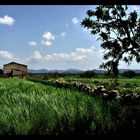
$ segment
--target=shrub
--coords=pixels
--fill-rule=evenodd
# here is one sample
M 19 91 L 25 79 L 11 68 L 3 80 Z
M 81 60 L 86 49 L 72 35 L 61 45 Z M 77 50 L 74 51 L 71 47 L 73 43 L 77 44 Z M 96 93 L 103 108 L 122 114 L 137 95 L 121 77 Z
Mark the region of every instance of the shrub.
M 4 74 L 3 73 L 3 70 L 1 68 L 0 70 L 0 75 Z
M 95 72 L 91 70 L 88 70 L 84 72 L 81 76 L 82 77 L 89 78 L 96 77 L 96 73 Z
M 125 71 L 122 75 L 129 78 L 135 77 L 136 75 L 135 71 Z

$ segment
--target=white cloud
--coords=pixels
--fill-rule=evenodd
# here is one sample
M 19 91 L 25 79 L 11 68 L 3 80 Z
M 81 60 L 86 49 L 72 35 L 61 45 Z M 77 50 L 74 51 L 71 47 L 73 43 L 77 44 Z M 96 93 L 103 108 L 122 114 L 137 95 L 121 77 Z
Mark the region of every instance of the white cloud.
M 9 59 L 13 58 L 13 54 L 7 51 L 0 51 L 0 58 L 3 59 Z
M 49 69 L 70 69 L 70 68 L 87 70 L 88 69 L 98 69 L 100 65 L 102 62 L 106 62 L 107 61 L 103 60 L 103 54 L 104 50 L 101 48 L 97 48 L 94 46 L 92 46 L 88 48 L 77 48 L 72 52 L 67 53 L 63 52 L 59 53 L 52 53 L 43 55 L 38 51 L 34 51 L 31 55 L 31 56 L 27 58 L 27 59 L 23 61 L 26 65 L 27 63 L 29 67 L 35 69 L 44 69 L 42 68 Z M 119 68 L 127 68 L 138 69 L 139 67 L 138 63 L 134 62 L 128 67 L 126 63 L 122 62 L 120 62 Z
M 0 17 L 0 24 L 10 25 L 10 26 L 14 24 L 15 21 L 16 20 L 11 17 L 7 15 L 3 16 L 5 17 Z
M 93 46 L 89 48 L 76 48 L 75 51 L 68 53 L 54 53 L 43 55 L 41 55 L 39 51 L 35 51 L 31 56 L 28 62 L 29 62 L 29 65 L 36 67 L 36 66 L 41 68 L 54 69 L 66 69 L 70 68 L 85 69 L 89 69 L 98 68 L 100 64 L 102 61 L 102 54 Z M 35 62 L 37 63 L 34 63 Z
M 72 23 L 75 25 L 78 24 L 79 21 L 77 17 L 73 17 L 72 19 Z
M 28 41 L 28 45 L 32 46 L 36 46 L 38 44 L 34 41 L 30 41 L 29 43 Z
M 63 37 L 67 36 L 66 35 L 66 32 L 62 32 L 60 35 Z
M 42 57 L 39 51 L 34 51 L 32 56 L 34 59 L 38 59 L 37 60 L 42 58 Z
M 34 62 L 36 63 L 41 61 L 42 57 L 42 56 L 38 50 L 36 51 L 34 51 L 31 56 L 29 56 L 26 60 L 25 58 L 25 62 L 33 63 L 31 62 L 35 63 Z
M 46 33 L 45 31 L 42 37 L 43 39 L 41 41 L 43 45 L 48 46 L 52 45 L 52 41 L 56 40 L 55 39 L 55 36 L 50 32 L 47 31 Z

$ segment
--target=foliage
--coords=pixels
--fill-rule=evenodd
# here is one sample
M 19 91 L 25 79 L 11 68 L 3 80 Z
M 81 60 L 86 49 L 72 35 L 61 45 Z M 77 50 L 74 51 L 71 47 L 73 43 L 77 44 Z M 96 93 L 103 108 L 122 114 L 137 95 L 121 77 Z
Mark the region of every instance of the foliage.
M 3 73 L 3 70 L 1 68 L 0 70 L 0 75 L 4 74 Z
M 100 65 L 100 67 L 106 69 L 115 77 L 117 77 L 119 73 L 118 71 L 118 67 L 120 60 L 124 61 L 129 64 L 134 59 L 138 62 L 140 62 L 140 31 L 140 18 L 138 17 L 138 13 L 135 11 L 129 13 L 129 15 L 127 11 L 128 9 L 127 5 L 101 5 L 97 6 L 95 11 L 91 10 L 87 10 L 87 16 L 81 23 L 82 26 L 90 30 L 92 35 L 97 35 L 99 36 L 98 40 L 102 41 L 101 46 L 104 50 L 104 54 L 103 58 L 108 61 L 107 62 Z
M 21 135 L 35 134 L 48 135 L 70 134 L 79 135 L 96 135 L 103 134 L 107 135 L 111 134 L 119 134 L 121 129 L 122 135 L 125 130 L 129 134 L 130 130 L 135 132 L 136 126 L 138 131 L 140 126 L 137 126 L 138 118 L 140 114 L 138 112 L 136 117 L 132 118 L 135 123 L 131 129 L 128 129 L 131 123 L 127 122 L 127 119 L 131 119 L 131 114 L 125 117 L 126 113 L 130 111 L 128 107 L 126 111 L 124 106 L 120 106 L 119 102 L 115 101 L 105 101 L 100 98 L 96 97 L 92 97 L 87 95 L 82 92 L 73 90 L 74 89 L 57 88 L 53 86 L 40 84 L 41 83 L 35 83 L 27 80 L 15 78 L 0 78 L 0 133 L 1 135 L 5 134 L 12 135 L 12 134 Z M 86 83 L 91 84 L 93 79 L 89 78 L 78 78 L 74 80 L 81 80 Z M 59 78 L 58 80 L 64 83 L 68 79 Z M 99 83 L 102 82 L 108 86 L 109 83 L 105 83 L 100 79 Z M 135 88 L 135 92 L 139 92 L 140 90 L 139 88 Z M 124 88 L 122 92 L 129 92 L 127 91 Z M 130 81 L 135 80 L 133 79 L 129 79 Z M 95 78 L 93 82 L 95 83 Z M 125 127 L 125 129 L 121 128 Z
M 62 134 L 81 134 L 83 135 L 88 134 L 92 134 L 109 133 L 107 132 L 114 129 L 114 124 L 111 117 L 111 107 L 98 98 L 92 98 L 79 92 L 67 89 L 57 88 L 50 86 L 32 82 L 25 80 L 16 78 L 12 78 L 2 79 L 1 77 L 0 82 L 0 135 L 6 134 L 10 135 L 14 134 L 18 135 L 37 134 L 55 135 Z
M 135 77 L 136 75 L 135 71 L 125 71 L 122 75 L 129 78 Z
M 96 73 L 95 72 L 91 70 L 89 70 L 85 71 L 82 75 L 81 73 L 81 77 L 88 78 L 96 77 Z

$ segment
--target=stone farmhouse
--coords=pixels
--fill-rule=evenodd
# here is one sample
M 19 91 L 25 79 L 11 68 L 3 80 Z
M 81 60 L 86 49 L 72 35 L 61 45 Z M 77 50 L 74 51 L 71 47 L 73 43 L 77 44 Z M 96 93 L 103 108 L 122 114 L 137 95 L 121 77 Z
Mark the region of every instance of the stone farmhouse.
M 28 72 L 27 65 L 21 64 L 14 62 L 10 62 L 12 63 L 5 64 L 3 67 L 3 75 L 6 76 L 24 76 L 28 74 Z

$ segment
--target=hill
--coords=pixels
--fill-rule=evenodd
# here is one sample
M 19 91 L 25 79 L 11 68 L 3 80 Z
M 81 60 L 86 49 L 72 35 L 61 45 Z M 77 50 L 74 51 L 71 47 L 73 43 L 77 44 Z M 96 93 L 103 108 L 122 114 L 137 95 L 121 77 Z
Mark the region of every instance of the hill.
M 37 70 L 29 69 L 29 73 L 62 73 L 75 74 L 79 74 L 84 72 L 84 70 L 74 69 L 60 70 L 51 70 L 41 69 Z M 138 69 L 119 69 L 119 73 L 121 74 L 126 71 L 133 70 L 131 71 L 135 71 L 135 73 L 140 74 L 140 70 Z M 98 74 L 102 74 L 107 71 L 105 71 L 105 70 L 93 69 L 94 72 Z

